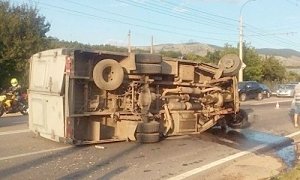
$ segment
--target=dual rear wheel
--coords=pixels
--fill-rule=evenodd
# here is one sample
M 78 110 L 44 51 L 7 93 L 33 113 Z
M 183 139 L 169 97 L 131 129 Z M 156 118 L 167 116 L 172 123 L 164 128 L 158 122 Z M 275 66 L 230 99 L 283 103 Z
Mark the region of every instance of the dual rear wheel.
M 160 136 L 159 129 L 160 125 L 158 122 L 154 121 L 152 122 L 142 122 L 138 123 L 135 136 L 136 136 L 136 141 L 140 143 L 152 143 L 159 142 L 160 138 Z

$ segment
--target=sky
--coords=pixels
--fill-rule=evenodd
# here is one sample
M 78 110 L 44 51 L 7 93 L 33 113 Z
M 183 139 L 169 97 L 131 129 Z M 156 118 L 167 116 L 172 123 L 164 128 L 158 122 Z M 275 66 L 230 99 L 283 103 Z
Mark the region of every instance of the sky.
M 129 30 L 132 46 L 147 46 L 151 44 L 151 37 L 153 36 L 154 44 L 179 43 L 183 43 L 196 42 L 221 46 L 228 44 L 236 47 L 239 40 L 239 20 L 241 15 L 243 20 L 243 38 L 245 42 L 256 48 L 267 48 L 292 49 L 300 51 L 300 0 L 187 0 L 9 0 L 12 4 L 17 5 L 21 3 L 25 3 L 38 7 L 40 15 L 45 16 L 47 22 L 51 23 L 51 28 L 47 35 L 63 40 L 70 41 L 76 41 L 88 44 L 108 44 L 120 46 L 127 46 Z

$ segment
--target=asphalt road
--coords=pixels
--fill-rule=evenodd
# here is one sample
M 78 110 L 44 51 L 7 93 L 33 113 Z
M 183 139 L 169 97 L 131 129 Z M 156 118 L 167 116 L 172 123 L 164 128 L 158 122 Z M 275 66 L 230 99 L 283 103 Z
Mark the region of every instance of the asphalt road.
M 199 135 L 172 137 L 155 144 L 137 144 L 133 142 L 123 142 L 107 144 L 76 147 L 64 144 L 57 143 L 37 136 L 28 130 L 28 117 L 17 114 L 1 117 L 0 122 L 0 175 L 1 179 L 143 179 L 170 179 L 168 178 L 181 179 L 179 175 L 185 175 L 184 177 L 197 179 L 205 177 L 208 171 L 225 166 L 229 162 L 232 156 L 238 162 L 238 157 L 246 154 L 259 146 L 269 144 L 278 141 L 288 139 L 286 136 L 299 131 L 299 129 L 294 128 L 289 116 L 290 98 L 273 98 L 260 101 L 251 101 L 243 102 L 242 106 L 249 114 L 249 119 L 252 125 L 247 129 L 238 131 L 230 129 L 225 133 L 216 128 Z M 279 107 L 275 107 L 278 101 Z M 195 173 L 188 173 L 192 170 Z

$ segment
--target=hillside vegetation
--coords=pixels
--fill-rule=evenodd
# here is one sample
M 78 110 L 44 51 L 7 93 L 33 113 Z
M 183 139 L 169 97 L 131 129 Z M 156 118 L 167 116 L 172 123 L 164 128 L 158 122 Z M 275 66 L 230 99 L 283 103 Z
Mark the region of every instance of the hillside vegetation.
M 213 52 L 219 50 L 221 50 L 225 47 L 214 46 L 216 45 L 205 44 L 194 42 L 193 43 L 171 44 L 165 44 L 155 45 L 153 49 L 157 52 L 166 51 L 171 51 L 180 52 L 180 54 L 185 54 L 192 53 L 197 55 L 204 56 L 209 52 Z M 259 49 L 255 49 L 255 50 L 260 56 L 264 57 L 268 57 L 273 56 L 280 60 L 280 61 L 284 66 L 288 67 L 292 67 L 296 66 L 300 68 L 300 52 L 290 49 L 278 49 L 266 48 L 263 48 Z M 139 46 L 136 48 L 142 49 L 148 51 L 150 51 L 150 47 L 148 46 Z

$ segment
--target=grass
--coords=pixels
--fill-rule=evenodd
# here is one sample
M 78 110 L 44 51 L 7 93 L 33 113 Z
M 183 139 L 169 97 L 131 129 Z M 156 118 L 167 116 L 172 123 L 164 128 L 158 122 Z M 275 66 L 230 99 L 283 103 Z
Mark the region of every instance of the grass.
M 300 164 L 298 163 L 294 168 L 288 171 L 284 172 L 277 176 L 272 177 L 271 180 L 300 180 Z

